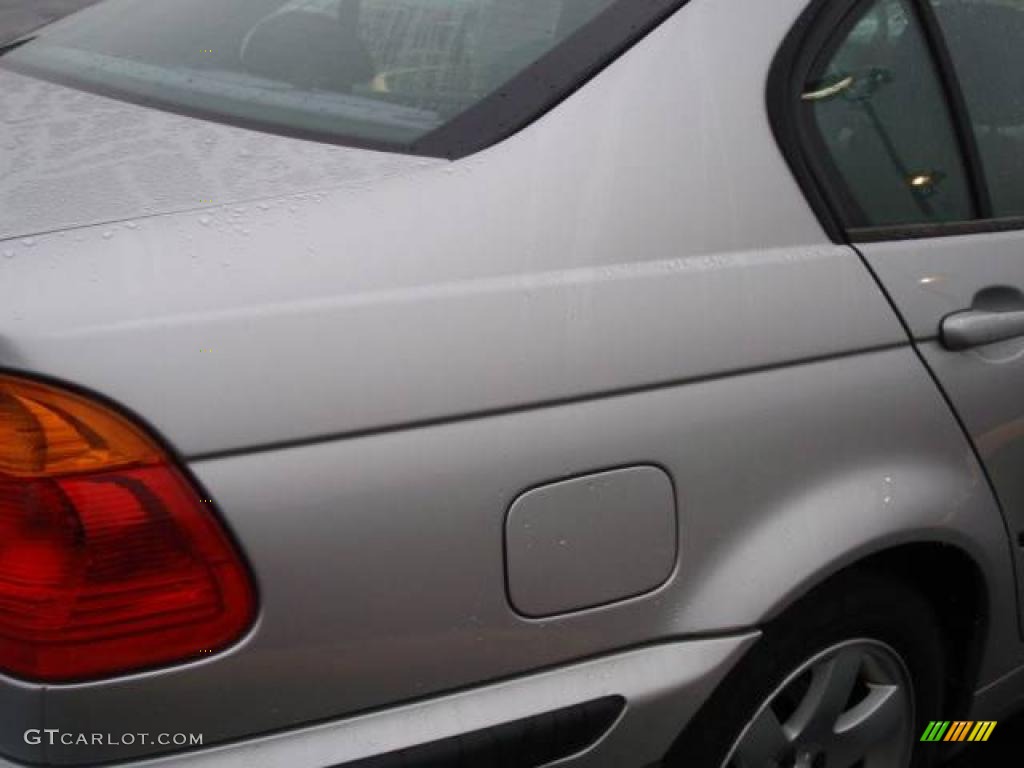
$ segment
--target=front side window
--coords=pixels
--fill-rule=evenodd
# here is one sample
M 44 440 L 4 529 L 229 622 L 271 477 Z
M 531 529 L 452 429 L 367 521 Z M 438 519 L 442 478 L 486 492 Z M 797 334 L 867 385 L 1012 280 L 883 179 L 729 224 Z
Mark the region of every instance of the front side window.
M 971 189 L 961 157 L 954 126 L 928 44 L 912 8 L 905 0 L 879 0 L 861 6 L 844 28 L 836 45 L 826 48 L 812 68 L 801 99 L 833 170 L 830 174 L 837 205 L 850 228 L 962 221 L 974 217 Z
M 343 142 L 408 145 L 448 123 L 495 92 L 606 11 L 616 0 L 109 0 L 45 29 L 37 38 L 4 56 L 4 64 L 37 76 L 186 111 L 325 135 Z
M 1024 215 L 1024 0 L 931 0 L 957 73 L 988 185 L 993 215 L 999 217 Z

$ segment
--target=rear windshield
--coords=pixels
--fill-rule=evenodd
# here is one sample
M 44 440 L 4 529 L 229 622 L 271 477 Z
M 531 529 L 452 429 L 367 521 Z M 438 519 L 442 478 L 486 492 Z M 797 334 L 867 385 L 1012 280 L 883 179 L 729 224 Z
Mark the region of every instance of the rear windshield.
M 574 36 L 579 36 L 618 0 L 109 0 L 44 29 L 36 38 L 5 55 L 1 62 L 13 69 L 102 93 L 222 120 L 365 146 L 412 147 L 494 94 Z M 627 5 L 646 6 L 672 5 L 625 0 Z

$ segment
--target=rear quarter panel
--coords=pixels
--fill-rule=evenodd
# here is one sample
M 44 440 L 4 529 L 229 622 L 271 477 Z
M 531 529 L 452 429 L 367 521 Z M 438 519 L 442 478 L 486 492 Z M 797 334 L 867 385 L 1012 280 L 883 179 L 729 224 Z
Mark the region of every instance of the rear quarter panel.
M 288 449 L 194 462 L 191 468 L 219 502 L 257 571 L 262 605 L 260 623 L 235 651 L 185 667 L 101 684 L 52 687 L 45 692 L 47 726 L 73 731 L 110 722 L 131 731 L 203 731 L 208 742 L 371 709 L 638 645 L 682 636 L 736 632 L 756 625 L 824 577 L 858 557 L 910 540 L 940 541 L 964 548 L 980 564 L 992 587 L 994 639 L 1014 634 L 1006 534 L 971 454 L 912 350 L 898 349 L 591 401 Z M 511 501 L 540 477 L 557 478 L 621 464 L 657 462 L 671 472 L 677 488 L 680 556 L 676 572 L 664 588 L 622 603 L 542 621 L 516 615 L 507 601 L 502 553 L 505 513 Z M 54 749 L 51 759 L 80 761 L 83 748 Z M 1003 671 L 1000 658 L 990 656 L 981 678 L 988 681 Z M 91 753 L 93 760 L 124 756 L 123 748 Z
M 1005 606 L 1009 551 L 998 515 L 968 447 L 880 292 L 852 250 L 827 243 L 773 142 L 763 104 L 765 77 L 775 50 L 804 4 L 799 0 L 751 5 L 745 0 L 695 0 L 571 99 L 510 141 L 457 163 L 429 165 L 401 178 L 243 206 L 37 237 L 0 264 L 0 359 L 4 366 L 67 379 L 109 395 L 149 420 L 176 447 L 219 507 L 253 565 L 261 595 L 260 621 L 233 650 L 199 662 L 99 683 L 36 689 L 2 682 L 2 694 L 28 708 L 43 695 L 43 727 L 91 731 L 199 731 L 208 743 L 363 711 L 662 639 L 743 630 L 773 613 L 820 578 L 859 555 L 914 537 L 948 541 L 966 548 L 992 578 L 995 604 Z M 628 464 L 655 464 L 671 472 L 678 493 L 679 561 L 671 580 L 655 592 L 619 604 L 546 620 L 528 620 L 512 611 L 505 590 L 502 539 L 507 508 L 520 492 L 541 482 Z M 57 764 L 125 759 L 144 748 L 52 747 L 43 757 Z M 38 760 L 18 738 L 2 745 L 14 757 Z M 991 653 L 982 674 L 992 678 L 1011 662 Z M 994 611 L 993 648 L 1005 635 L 1006 611 Z

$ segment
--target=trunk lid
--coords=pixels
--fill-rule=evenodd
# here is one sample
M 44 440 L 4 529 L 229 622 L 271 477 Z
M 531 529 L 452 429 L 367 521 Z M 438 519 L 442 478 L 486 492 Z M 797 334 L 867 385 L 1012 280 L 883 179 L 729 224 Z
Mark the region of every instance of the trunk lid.
M 112 223 L 355 184 L 365 184 L 437 161 L 328 145 L 246 130 L 136 105 L 55 84 L 0 68 L 0 241 L 79 227 Z

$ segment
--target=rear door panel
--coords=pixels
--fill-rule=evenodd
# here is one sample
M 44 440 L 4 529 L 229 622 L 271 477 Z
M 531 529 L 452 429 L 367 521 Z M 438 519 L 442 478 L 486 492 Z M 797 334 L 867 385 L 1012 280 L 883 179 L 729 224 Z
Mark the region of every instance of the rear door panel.
M 1015 542 L 1024 532 L 1024 339 L 1011 340 L 964 351 L 949 351 L 939 340 L 942 321 L 950 315 L 970 308 L 980 292 L 995 287 L 1024 290 L 1024 234 L 1017 232 L 990 233 L 889 243 L 860 243 L 859 247 L 894 299 L 911 330 L 923 356 L 956 409 L 983 460 L 1002 507 L 1010 537 Z M 1019 590 L 1024 595 L 1024 548 L 1014 546 Z

